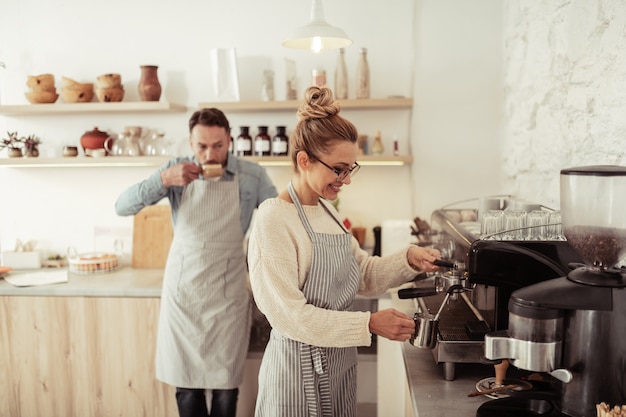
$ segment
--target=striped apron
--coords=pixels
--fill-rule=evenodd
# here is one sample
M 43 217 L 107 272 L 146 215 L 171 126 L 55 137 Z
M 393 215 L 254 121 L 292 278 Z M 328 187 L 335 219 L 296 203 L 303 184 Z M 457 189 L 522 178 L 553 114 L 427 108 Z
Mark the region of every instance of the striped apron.
M 260 417 L 321 417 L 340 416 L 351 417 L 356 414 L 356 382 L 357 348 L 329 348 L 310 345 L 287 338 L 272 330 L 263 358 L 259 374 L 259 390 L 255 416 Z M 322 205 L 345 232 L 341 234 L 324 234 L 314 232 L 299 201 L 291 183 L 288 183 L 288 189 L 303 224 L 312 241 L 313 250 L 311 268 L 303 288 L 303 293 L 308 303 L 320 308 L 342 311 L 349 309 L 357 292 L 360 280 L 360 271 L 351 249 L 351 236 L 322 202 Z
M 181 199 L 173 240 L 165 267 L 158 328 L 156 358 L 156 378 L 173 386 L 185 388 L 230 389 L 238 387 L 243 382 L 243 371 L 249 343 L 251 308 L 249 291 L 247 285 L 247 270 L 243 247 L 243 233 L 241 229 L 238 181 L 216 181 L 196 180 L 186 186 Z

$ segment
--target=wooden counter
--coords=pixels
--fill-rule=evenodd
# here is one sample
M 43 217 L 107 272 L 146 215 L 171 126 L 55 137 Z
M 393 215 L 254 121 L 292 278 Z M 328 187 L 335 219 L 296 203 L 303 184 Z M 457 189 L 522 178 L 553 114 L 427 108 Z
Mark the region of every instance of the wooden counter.
M 154 379 L 154 360 L 159 306 L 163 269 L 136 269 L 125 267 L 111 273 L 96 275 L 70 275 L 67 283 L 17 288 L 0 278 L 0 394 L 0 416 L 41 417 L 139 417 L 174 417 L 178 415 L 173 388 Z M 250 348 L 245 367 L 244 383 L 240 386 L 237 417 L 253 416 L 257 389 L 257 375 L 263 350 L 268 339 L 269 327 L 264 317 L 254 308 Z M 376 355 L 359 355 L 362 360 Z
M 89 276 L 70 274 L 68 283 L 31 287 L 15 287 L 0 279 L 0 415 L 28 417 L 48 416 L 52 417 L 81 416 L 177 416 L 174 388 L 155 380 L 154 361 L 162 270 L 137 270 L 123 268 L 113 273 Z

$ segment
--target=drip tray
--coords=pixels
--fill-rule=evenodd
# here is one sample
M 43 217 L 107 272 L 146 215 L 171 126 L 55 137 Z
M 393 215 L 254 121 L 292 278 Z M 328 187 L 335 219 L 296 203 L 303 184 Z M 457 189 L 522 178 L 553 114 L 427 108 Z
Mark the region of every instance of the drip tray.
M 478 320 L 464 300 L 460 297 L 456 300 L 451 300 L 443 308 L 438 326 L 439 333 L 436 347 L 432 350 L 436 363 L 481 363 L 481 358 L 484 354 L 484 337 L 480 340 L 472 340 L 468 334 L 466 323 L 471 322 L 475 322 Z M 441 304 L 445 296 L 444 292 L 433 296 L 423 298 L 426 305 L 431 313 L 435 313 Z M 447 376 L 446 379 L 453 379 L 453 370 L 451 375 Z

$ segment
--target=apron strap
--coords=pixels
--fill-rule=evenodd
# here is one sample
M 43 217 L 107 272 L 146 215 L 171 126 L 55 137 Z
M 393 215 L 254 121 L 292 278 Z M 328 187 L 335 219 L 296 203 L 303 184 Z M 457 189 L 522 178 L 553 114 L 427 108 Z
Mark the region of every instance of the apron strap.
M 327 205 L 329 203 L 325 203 L 323 199 L 319 199 L 320 204 L 331 217 L 340 227 L 345 233 L 349 233 L 345 226 L 333 213 Z
M 291 180 L 288 184 L 288 191 L 293 202 L 297 209 L 300 218 L 305 228 L 311 237 L 314 232 L 308 220 L 291 182 Z M 320 198 L 319 203 L 324 209 L 331 217 L 340 227 L 345 233 L 349 233 L 341 221 L 336 217 L 335 217 L 327 205 Z
M 304 212 L 304 211 L 291 182 L 291 180 L 288 184 L 288 191 L 293 202 L 298 212 L 300 218 L 307 232 L 312 239 L 314 234 L 314 232 Z
M 306 401 L 310 417 L 332 417 L 332 410 L 327 358 L 326 349 L 319 347 L 300 343 L 300 357 Z M 319 386 L 316 390 L 316 378 L 319 382 Z

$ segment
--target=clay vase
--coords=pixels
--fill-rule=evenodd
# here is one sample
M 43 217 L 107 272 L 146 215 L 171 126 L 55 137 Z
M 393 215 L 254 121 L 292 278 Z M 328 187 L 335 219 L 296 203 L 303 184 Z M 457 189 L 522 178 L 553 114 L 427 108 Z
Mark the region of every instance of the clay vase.
M 158 66 L 146 65 L 144 66 L 140 66 L 141 72 L 141 76 L 138 87 L 139 94 L 142 101 L 159 101 L 162 90 L 157 74 Z

